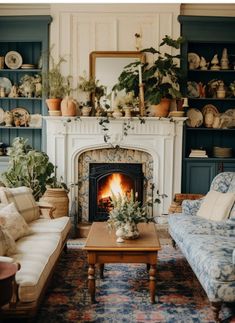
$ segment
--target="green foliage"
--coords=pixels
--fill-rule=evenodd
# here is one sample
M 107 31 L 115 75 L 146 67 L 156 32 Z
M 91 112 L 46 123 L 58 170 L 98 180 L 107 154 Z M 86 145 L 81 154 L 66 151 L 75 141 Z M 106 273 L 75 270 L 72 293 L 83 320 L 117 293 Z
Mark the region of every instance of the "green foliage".
M 32 149 L 27 143 L 27 139 L 16 137 L 13 141 L 12 146 L 9 150 L 9 165 L 7 171 L 1 174 L 1 181 L 8 187 L 13 187 L 26 186 L 32 189 L 35 200 L 38 200 L 45 191 L 46 189 L 46 183 L 49 178 L 54 171 L 54 167 L 46 153 L 37 151 Z
M 157 57 L 153 63 L 153 64 L 146 63 L 142 65 L 142 75 L 145 93 L 145 100 L 151 104 L 158 104 L 162 98 L 167 98 L 171 99 L 180 98 L 181 94 L 179 90 L 179 83 L 181 79 L 181 72 L 177 63 L 181 55 L 173 55 L 166 53 L 163 54 L 158 50 L 152 47 L 141 50 L 142 52 L 151 54 Z M 115 85 L 113 89 L 120 91 L 124 89 L 127 92 L 134 91 L 136 98 L 139 94 L 139 79 L 138 66 L 141 62 L 133 62 L 124 67 L 124 69 L 118 79 L 118 84 Z M 166 45 L 173 48 L 179 49 L 180 45 L 183 41 L 182 36 L 175 40 L 166 35 L 162 40 L 159 47 Z
M 141 222 L 147 222 L 154 221 L 154 218 L 149 214 L 148 209 L 148 204 L 144 205 L 141 205 L 141 203 L 135 199 L 133 192 L 134 191 L 131 191 L 130 196 L 126 195 L 123 196 L 119 194 L 118 196 L 112 195 L 112 202 L 113 208 L 110 212 L 109 214 L 108 225 L 116 228 L 126 223 L 133 223 L 137 224 Z
M 48 72 L 43 74 L 43 91 L 48 98 L 60 98 L 64 97 L 64 95 L 68 93 L 68 85 L 70 85 L 70 82 L 71 76 L 66 77 L 61 74 L 60 69 L 62 63 L 66 62 L 65 58 L 59 56 L 59 60 L 56 64 L 55 60 L 50 53 L 50 68 Z
M 87 92 L 94 93 L 96 89 L 96 83 L 94 79 L 92 78 L 88 78 L 85 72 L 83 75 L 84 76 L 79 76 L 79 78 L 78 89 L 79 89 L 84 92 Z

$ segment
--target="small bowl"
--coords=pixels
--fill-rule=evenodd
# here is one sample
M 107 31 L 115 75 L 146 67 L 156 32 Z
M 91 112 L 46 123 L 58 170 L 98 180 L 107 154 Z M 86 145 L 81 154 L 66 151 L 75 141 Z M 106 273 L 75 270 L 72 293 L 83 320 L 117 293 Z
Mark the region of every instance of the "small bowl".
M 184 111 L 171 111 L 168 116 L 171 117 L 184 117 L 185 113 Z
M 61 111 L 59 110 L 52 110 L 48 111 L 50 116 L 61 116 Z

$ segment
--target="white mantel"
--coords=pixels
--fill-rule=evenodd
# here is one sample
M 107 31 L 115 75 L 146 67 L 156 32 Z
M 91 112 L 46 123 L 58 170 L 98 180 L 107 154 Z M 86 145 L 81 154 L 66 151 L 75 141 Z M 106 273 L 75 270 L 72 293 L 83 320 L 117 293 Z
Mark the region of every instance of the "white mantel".
M 140 123 L 139 118 L 133 118 L 131 122 L 133 129 L 129 129 L 127 137 L 124 134 L 124 122 L 127 118 L 114 119 L 110 119 L 109 130 L 108 132 L 111 138 L 108 143 L 104 143 L 104 134 L 96 117 L 81 117 L 80 119 L 63 117 L 44 117 L 46 121 L 47 131 L 47 153 L 51 161 L 58 166 L 58 177 L 62 176 L 65 182 L 69 183 L 76 183 L 78 179 L 78 159 L 81 154 L 86 151 L 103 148 L 109 148 L 117 145 L 122 148 L 139 150 L 149 153 L 153 159 L 153 181 L 160 193 L 164 193 L 169 196 L 160 205 L 155 207 L 155 212 L 167 213 L 168 208 L 173 196 L 177 192 L 181 192 L 181 175 L 182 153 L 182 143 L 183 125 L 185 118 L 173 118 L 175 119 L 149 117 L 145 118 L 145 123 Z

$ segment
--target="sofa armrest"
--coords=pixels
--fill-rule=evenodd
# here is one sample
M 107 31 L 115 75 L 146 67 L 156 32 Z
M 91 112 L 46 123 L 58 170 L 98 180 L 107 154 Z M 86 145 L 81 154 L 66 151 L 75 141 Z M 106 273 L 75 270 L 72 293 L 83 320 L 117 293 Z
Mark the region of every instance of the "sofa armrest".
M 43 217 L 49 218 L 48 217 L 53 219 L 54 218 L 53 216 L 53 212 L 54 212 L 56 208 L 52 205 L 49 203 L 42 201 L 38 201 L 40 202 L 37 202 L 38 207 L 39 205 L 40 215 Z M 44 210 L 48 211 L 44 213 L 43 210 Z
M 190 216 L 196 215 L 196 214 L 200 207 L 203 201 L 203 198 L 195 200 L 184 200 L 182 203 L 182 213 L 186 215 L 192 215 Z
M 10 257 L 4 256 L 0 256 L 0 262 L 14 263 L 14 259 Z
M 235 266 L 235 249 L 233 251 L 232 258 L 232 262 Z

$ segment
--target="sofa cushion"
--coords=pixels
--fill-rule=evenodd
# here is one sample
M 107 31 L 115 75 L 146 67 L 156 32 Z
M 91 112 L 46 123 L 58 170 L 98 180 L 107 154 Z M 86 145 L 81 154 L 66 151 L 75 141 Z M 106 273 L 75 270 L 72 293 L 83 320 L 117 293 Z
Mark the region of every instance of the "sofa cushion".
M 197 213 L 197 215 L 203 218 L 214 221 L 221 221 L 227 219 L 235 200 L 235 192 L 226 193 L 222 193 L 217 191 L 210 190 L 207 194 L 204 199 Z
M 64 241 L 68 234 L 71 227 L 70 217 L 64 216 L 66 217 L 62 217 L 54 219 L 40 218 L 36 220 L 31 222 L 29 225 L 30 231 L 33 233 L 60 233 L 61 235 L 62 241 Z
M 203 276 L 217 281 L 224 282 L 235 281 L 235 270 L 234 265 L 232 262 L 232 256 L 234 248 L 235 242 L 235 237 L 228 237 L 213 235 L 187 235 L 184 241 L 184 251 L 186 252 L 186 256 L 192 267 L 194 271 L 199 277 Z
M 10 204 L 1 209 L 0 210 L 0 227 L 8 231 L 13 238 L 15 240 L 16 240 L 30 233 L 30 230 L 27 224 L 22 216 L 20 215 L 15 206 L 14 203 L 10 203 Z
M 0 229 L 0 256 L 9 255 L 9 256 L 15 253 L 16 253 L 16 245 L 14 240 L 9 233 L 5 230 L 1 228 Z
M 51 271 L 57 260 L 61 251 L 62 246 L 60 234 L 54 233 L 42 233 L 36 234 L 37 233 L 24 237 L 17 241 L 16 245 L 17 247 L 17 253 L 12 256 L 15 262 L 21 263 L 21 267 L 16 276 L 16 281 L 19 285 L 18 294 L 20 301 L 25 302 L 31 302 L 37 300 L 51 272 Z
M 27 187 L 9 188 L 4 187 L 0 187 L 0 199 L 2 203 L 6 203 L 8 204 L 14 202 L 16 207 L 21 215 L 22 215 L 27 223 L 28 223 L 40 217 L 39 209 L 38 205 L 36 203 L 32 194 L 32 190 L 31 189 Z

